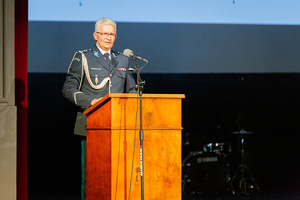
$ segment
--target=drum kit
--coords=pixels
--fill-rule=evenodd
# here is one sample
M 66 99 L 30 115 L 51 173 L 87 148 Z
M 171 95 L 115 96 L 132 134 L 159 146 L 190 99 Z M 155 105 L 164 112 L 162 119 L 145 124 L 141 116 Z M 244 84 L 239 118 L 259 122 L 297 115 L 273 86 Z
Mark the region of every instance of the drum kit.
M 232 171 L 229 160 L 232 153 L 232 148 L 230 143 L 220 142 L 222 143 L 204 143 L 207 137 L 186 133 L 183 145 L 183 149 L 194 143 L 201 144 L 199 143 L 205 144 L 200 146 L 201 150 L 197 151 L 192 151 L 183 156 L 182 167 L 182 192 L 184 196 L 199 195 L 214 194 L 227 193 L 249 195 L 249 189 L 258 191 L 259 189 L 250 171 L 244 161 L 245 149 L 244 150 L 245 135 L 253 134 L 253 132 L 248 132 L 243 129 L 239 131 L 230 133 L 238 136 L 238 151 L 241 155 L 241 162 L 238 168 L 232 176 L 230 172 Z

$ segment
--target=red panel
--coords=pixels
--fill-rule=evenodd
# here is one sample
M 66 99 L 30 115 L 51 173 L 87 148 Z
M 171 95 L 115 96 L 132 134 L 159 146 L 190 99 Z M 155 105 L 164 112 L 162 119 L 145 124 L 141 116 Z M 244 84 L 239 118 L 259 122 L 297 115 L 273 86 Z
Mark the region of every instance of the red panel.
M 15 0 L 15 80 L 15 104 L 17 107 L 17 172 L 17 200 L 28 200 L 27 167 L 27 111 L 28 77 L 27 60 L 28 62 L 28 1 L 20 0 Z
M 86 186 L 86 199 L 88 200 L 101 199 L 105 200 L 107 199 L 111 199 L 111 130 L 87 130 L 87 157 L 86 164 L 87 168 L 86 175 L 87 180 L 86 181 L 87 185 Z

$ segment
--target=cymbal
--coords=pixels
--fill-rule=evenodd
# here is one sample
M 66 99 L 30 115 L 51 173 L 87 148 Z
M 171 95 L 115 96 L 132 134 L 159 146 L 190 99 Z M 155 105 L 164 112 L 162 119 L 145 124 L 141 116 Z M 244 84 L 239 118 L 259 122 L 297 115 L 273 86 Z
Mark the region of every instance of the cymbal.
M 232 134 L 254 134 L 254 132 L 250 132 L 243 129 L 242 130 L 233 132 L 230 133 Z

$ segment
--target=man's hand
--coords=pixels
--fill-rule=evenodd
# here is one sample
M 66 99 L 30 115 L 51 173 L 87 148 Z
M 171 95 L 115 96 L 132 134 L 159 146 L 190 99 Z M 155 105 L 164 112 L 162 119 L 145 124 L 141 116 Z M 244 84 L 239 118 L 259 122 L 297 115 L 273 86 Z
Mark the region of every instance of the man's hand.
M 98 99 L 94 99 L 91 103 L 91 105 L 93 105 L 102 99 L 102 97 Z

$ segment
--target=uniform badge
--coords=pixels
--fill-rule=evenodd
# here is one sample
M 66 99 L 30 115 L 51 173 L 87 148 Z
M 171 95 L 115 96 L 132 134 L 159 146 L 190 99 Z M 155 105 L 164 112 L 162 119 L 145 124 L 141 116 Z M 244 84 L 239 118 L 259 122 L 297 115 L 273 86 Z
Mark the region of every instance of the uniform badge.
M 101 68 L 91 68 L 91 70 L 101 70 Z
M 126 68 L 117 68 L 117 70 L 126 71 Z
M 94 51 L 94 56 L 99 58 L 99 56 L 98 52 Z

